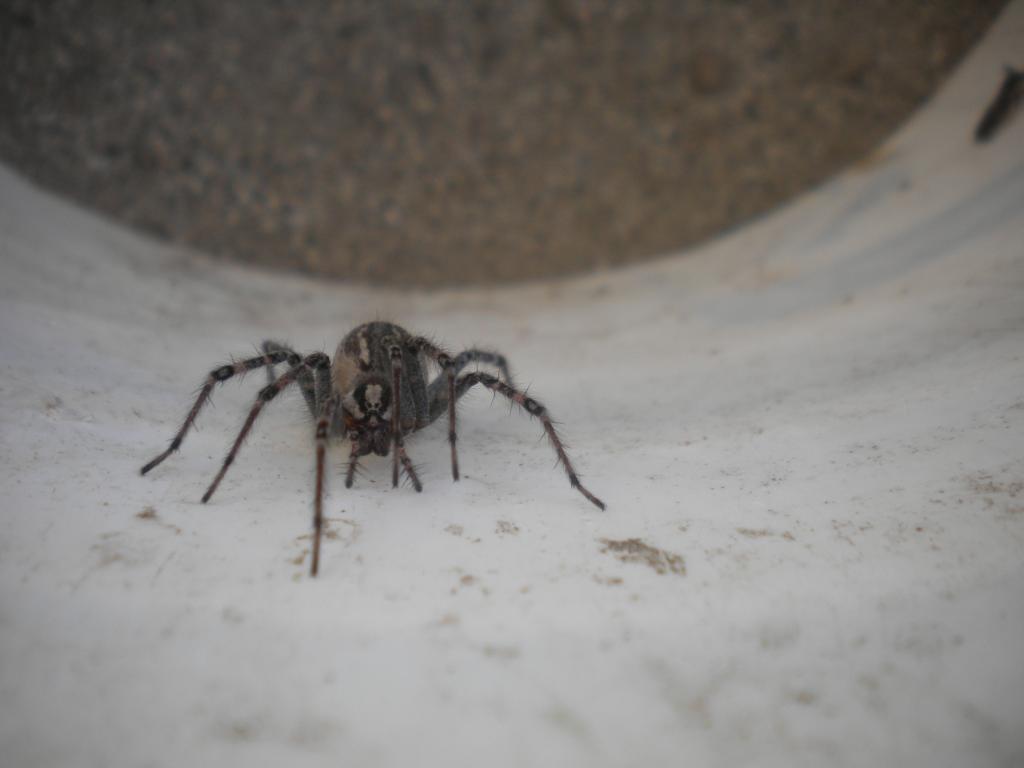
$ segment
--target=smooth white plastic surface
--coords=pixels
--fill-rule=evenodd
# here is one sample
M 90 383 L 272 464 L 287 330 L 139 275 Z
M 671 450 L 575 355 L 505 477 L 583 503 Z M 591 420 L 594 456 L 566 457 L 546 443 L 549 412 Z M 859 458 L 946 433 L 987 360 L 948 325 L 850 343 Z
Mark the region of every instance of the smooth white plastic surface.
M 626 271 L 519 289 L 421 294 L 342 287 L 222 266 L 154 243 L 52 197 L 5 170 L 0 172 L 0 761 L 4 766 L 287 766 L 1020 765 L 1024 755 L 1024 122 L 1018 115 L 988 146 L 971 142 L 975 122 L 1024 41 L 1024 5 L 1016 2 L 936 98 L 874 157 L 788 207 L 694 252 Z M 476 343 L 500 349 L 563 426 L 575 463 L 609 510 L 600 513 L 570 488 L 537 424 L 480 390 L 460 410 L 463 481 L 452 484 L 442 424 L 408 441 L 426 488 L 392 490 L 388 460 L 370 460 L 351 491 L 341 483 L 346 445 L 334 445 L 320 579 L 307 578 L 313 465 L 312 430 L 297 391 L 272 403 L 209 506 L 198 502 L 264 379 L 258 374 L 223 385 L 178 454 L 143 479 L 137 470 L 170 440 L 207 370 L 270 337 L 329 352 L 349 327 L 379 316 L 431 335 L 454 351 Z

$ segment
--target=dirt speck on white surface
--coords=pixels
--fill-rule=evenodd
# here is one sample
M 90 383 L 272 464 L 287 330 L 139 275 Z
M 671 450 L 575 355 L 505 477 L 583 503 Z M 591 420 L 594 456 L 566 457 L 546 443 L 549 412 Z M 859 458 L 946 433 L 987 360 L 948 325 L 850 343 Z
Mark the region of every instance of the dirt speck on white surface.
M 620 561 L 627 563 L 641 563 L 653 569 L 656 573 L 663 574 L 669 573 L 681 576 L 686 576 L 686 568 L 683 556 L 654 547 L 637 538 L 620 540 L 602 539 L 603 547 L 601 551 L 614 554 Z
M 794 535 L 788 531 L 779 532 L 765 528 L 756 529 L 743 527 L 739 527 L 735 529 L 737 533 L 747 538 L 756 539 L 778 537 L 788 541 L 795 541 Z
M 355 542 L 361 534 L 362 529 L 359 522 L 344 518 L 329 518 L 325 517 L 323 521 L 322 538 L 327 540 L 336 541 L 342 540 L 349 544 Z M 308 533 L 295 537 L 295 541 L 303 541 L 312 540 L 314 534 Z
M 982 471 L 967 476 L 966 483 L 970 492 L 981 498 L 986 506 L 990 508 L 997 508 L 1008 515 L 1017 515 L 1024 512 L 1024 478 L 1024 461 L 1009 469 L 1005 470 L 998 476 Z
M 511 522 L 502 520 L 498 520 L 496 524 L 496 533 L 500 536 L 504 536 L 515 535 L 519 533 L 519 527 L 515 524 Z
M 182 530 L 179 526 L 168 523 L 161 519 L 157 511 L 153 506 L 147 505 L 139 512 L 134 516 L 140 520 L 153 522 L 166 529 L 171 531 L 177 535 L 182 535 Z
M 488 644 L 483 646 L 482 651 L 485 657 L 503 660 L 510 660 L 517 659 L 521 654 L 521 648 L 512 645 Z
M 137 513 L 136 517 L 142 520 L 157 520 L 157 513 L 155 509 L 151 506 L 146 506 L 141 512 Z

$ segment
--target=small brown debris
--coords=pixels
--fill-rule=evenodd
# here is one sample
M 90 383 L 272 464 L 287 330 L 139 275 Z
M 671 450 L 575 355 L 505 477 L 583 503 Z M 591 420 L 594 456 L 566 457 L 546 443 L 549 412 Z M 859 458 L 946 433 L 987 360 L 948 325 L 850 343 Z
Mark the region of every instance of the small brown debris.
M 1005 494 L 1012 498 L 1017 497 L 1024 489 L 1024 482 L 1019 481 L 1003 482 L 997 482 L 990 475 L 980 474 L 968 479 L 972 489 L 977 493 L 986 494 Z
M 151 521 L 155 522 L 161 526 L 170 530 L 176 534 L 180 535 L 182 531 L 180 527 L 163 522 L 158 516 L 157 512 L 153 506 L 146 506 L 143 510 L 135 515 L 137 519 Z
M 736 532 L 749 538 L 759 538 L 768 537 L 774 535 L 773 532 L 766 529 L 754 529 L 739 527 L 741 528 L 736 528 Z
M 984 472 L 978 472 L 966 478 L 968 487 L 980 498 L 987 508 L 993 508 L 1007 516 L 1013 516 L 1020 513 L 1021 507 L 1016 502 L 1024 493 L 1024 481 L 1013 479 L 997 479 L 991 474 Z M 963 503 L 963 500 L 958 498 L 957 503 Z M 1007 472 L 1009 467 L 1002 471 Z
M 505 645 L 485 644 L 482 649 L 483 654 L 488 657 L 503 659 L 514 659 L 520 657 L 520 648 L 510 645 Z
M 519 533 L 519 527 L 513 523 L 502 520 L 498 520 L 496 526 L 496 533 L 500 535 L 515 535 Z
M 737 533 L 749 538 L 761 538 L 779 536 L 788 541 L 795 541 L 793 534 L 787 531 L 780 534 L 768 529 L 755 529 L 740 527 L 735 529 Z
M 338 529 L 332 527 L 332 522 L 337 522 L 349 526 L 349 533 L 345 540 L 349 544 L 355 541 L 361 534 L 361 529 L 358 522 L 353 521 L 342 518 L 326 518 L 325 516 L 322 531 L 322 537 L 328 540 L 341 540 L 342 536 Z M 295 537 L 295 541 L 299 541 L 312 540 L 315 535 L 311 533 L 307 533 Z
M 800 704 L 809 705 L 814 703 L 818 697 L 814 692 L 806 690 L 799 690 L 792 694 L 793 700 Z
M 660 574 L 671 573 L 682 576 L 686 576 L 686 566 L 682 556 L 653 547 L 636 538 L 617 541 L 608 539 L 600 539 L 605 548 L 601 551 L 615 553 L 622 562 L 646 564 Z

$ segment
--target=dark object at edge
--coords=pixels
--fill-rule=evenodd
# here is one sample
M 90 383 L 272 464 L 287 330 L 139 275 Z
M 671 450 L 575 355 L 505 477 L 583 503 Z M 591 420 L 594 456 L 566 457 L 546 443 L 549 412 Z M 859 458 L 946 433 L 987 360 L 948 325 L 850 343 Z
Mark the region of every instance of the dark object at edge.
M 1007 65 L 1003 82 L 995 97 L 984 113 L 975 130 L 975 142 L 986 142 L 991 139 L 1019 104 L 1024 91 L 1024 72 L 1017 70 Z

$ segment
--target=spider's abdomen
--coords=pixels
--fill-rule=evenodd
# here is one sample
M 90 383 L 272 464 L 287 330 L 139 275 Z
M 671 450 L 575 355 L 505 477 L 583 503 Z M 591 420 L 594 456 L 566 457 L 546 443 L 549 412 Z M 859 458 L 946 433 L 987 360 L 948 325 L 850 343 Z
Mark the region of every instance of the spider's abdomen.
M 347 334 L 338 345 L 333 364 L 333 377 L 335 390 L 344 395 L 351 391 L 359 375 L 374 372 L 386 377 L 390 375 L 390 365 L 388 353 L 383 343 L 387 337 L 408 338 L 408 333 L 399 326 L 384 322 L 372 322 L 358 326 Z
M 390 370 L 389 356 L 385 342 L 393 339 L 402 344 L 409 340 L 410 334 L 404 329 L 392 323 L 377 321 L 358 326 L 344 337 L 337 350 L 337 357 L 344 357 L 354 362 L 362 372 L 377 371 L 383 373 Z

